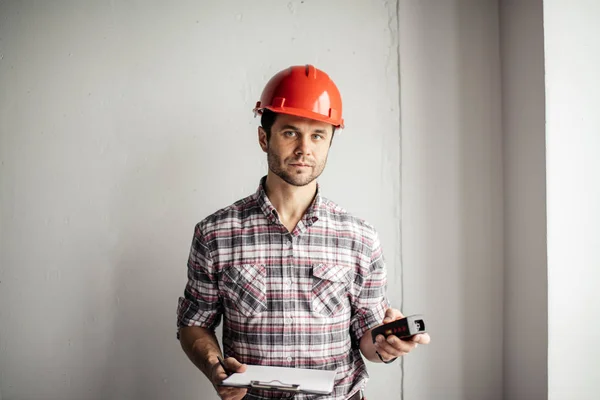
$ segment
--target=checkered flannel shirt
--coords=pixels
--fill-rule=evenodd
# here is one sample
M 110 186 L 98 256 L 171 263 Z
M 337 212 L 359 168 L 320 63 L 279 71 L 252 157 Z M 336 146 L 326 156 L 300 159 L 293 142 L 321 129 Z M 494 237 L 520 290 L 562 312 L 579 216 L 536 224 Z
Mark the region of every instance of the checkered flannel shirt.
M 196 225 L 188 261 L 188 281 L 177 308 L 177 327 L 196 326 L 215 329 L 223 319 L 223 347 L 225 357 L 233 357 L 245 364 L 330 370 L 337 370 L 333 394 L 321 396 L 320 400 L 345 399 L 364 387 L 369 377 L 359 350 L 359 342 L 365 332 L 382 321 L 389 303 L 386 296 L 386 269 L 377 233 L 371 225 L 351 215 L 334 203 L 321 196 L 319 186 L 314 200 L 291 234 L 280 221 L 277 212 L 264 192 L 264 176 L 256 193 L 212 214 Z M 286 398 L 282 392 L 248 391 L 247 399 Z M 307 394 L 296 394 L 295 399 L 302 400 L 316 398 Z

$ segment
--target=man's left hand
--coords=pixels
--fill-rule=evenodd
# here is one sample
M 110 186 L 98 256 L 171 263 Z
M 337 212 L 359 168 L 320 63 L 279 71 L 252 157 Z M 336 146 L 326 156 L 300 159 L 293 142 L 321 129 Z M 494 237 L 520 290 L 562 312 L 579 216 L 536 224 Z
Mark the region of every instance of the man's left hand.
M 394 335 L 391 335 L 386 338 L 382 335 L 377 335 L 376 340 L 375 347 L 377 351 L 381 356 L 384 361 L 388 361 L 394 358 L 406 355 L 420 344 L 426 344 L 430 343 L 430 337 L 428 333 L 423 333 L 412 336 L 409 340 L 403 340 Z M 388 308 L 383 321 L 384 324 L 400 319 L 404 318 L 404 316 L 398 309 Z

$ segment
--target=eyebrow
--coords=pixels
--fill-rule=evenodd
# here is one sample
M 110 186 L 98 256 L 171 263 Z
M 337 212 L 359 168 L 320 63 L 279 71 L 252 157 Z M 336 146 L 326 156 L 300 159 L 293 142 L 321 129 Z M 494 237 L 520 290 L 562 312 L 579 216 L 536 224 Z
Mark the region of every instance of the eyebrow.
M 300 132 L 300 129 L 297 127 L 292 125 L 286 124 L 280 128 L 280 131 L 286 130 L 287 129 L 297 131 L 295 132 Z M 325 134 L 329 133 L 325 130 L 321 129 L 316 129 L 312 132 L 314 133 Z

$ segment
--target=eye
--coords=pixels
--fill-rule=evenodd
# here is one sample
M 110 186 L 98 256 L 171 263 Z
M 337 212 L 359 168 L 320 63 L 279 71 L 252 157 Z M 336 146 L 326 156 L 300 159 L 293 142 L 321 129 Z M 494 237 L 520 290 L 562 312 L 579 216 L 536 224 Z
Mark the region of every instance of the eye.
M 283 134 L 285 137 L 292 137 L 296 135 L 296 132 L 292 131 L 284 131 Z
M 323 136 L 320 134 L 315 134 L 314 133 L 313 138 L 318 140 L 323 139 Z

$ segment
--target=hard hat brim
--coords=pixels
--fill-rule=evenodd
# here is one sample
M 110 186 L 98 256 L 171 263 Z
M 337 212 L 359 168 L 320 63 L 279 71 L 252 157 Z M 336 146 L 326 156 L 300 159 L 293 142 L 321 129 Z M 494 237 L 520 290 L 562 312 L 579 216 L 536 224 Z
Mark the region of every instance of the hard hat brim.
M 338 119 L 327 117 L 319 113 L 316 113 L 308 110 L 290 107 L 281 107 L 267 106 L 265 107 L 257 108 L 253 111 L 257 114 L 262 114 L 263 109 L 267 109 L 273 112 L 283 114 L 301 117 L 322 122 L 330 124 L 339 129 L 344 129 L 344 120 L 340 118 Z

